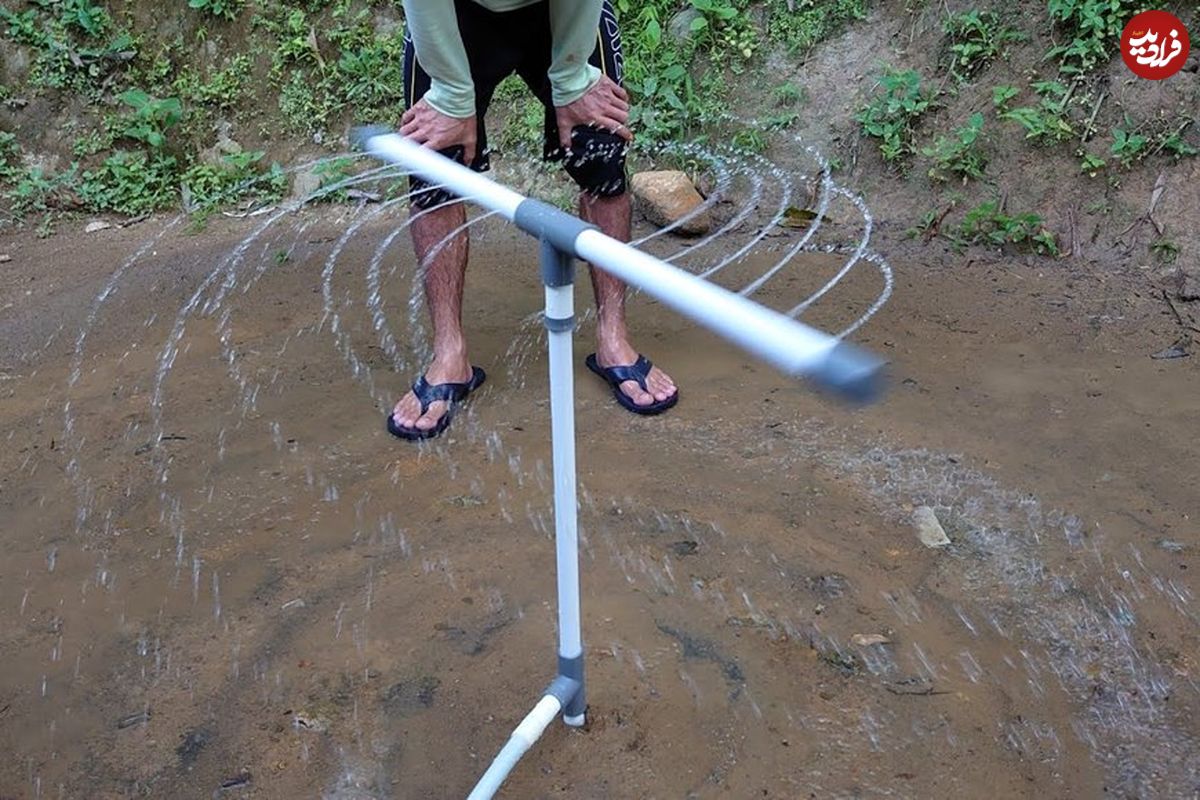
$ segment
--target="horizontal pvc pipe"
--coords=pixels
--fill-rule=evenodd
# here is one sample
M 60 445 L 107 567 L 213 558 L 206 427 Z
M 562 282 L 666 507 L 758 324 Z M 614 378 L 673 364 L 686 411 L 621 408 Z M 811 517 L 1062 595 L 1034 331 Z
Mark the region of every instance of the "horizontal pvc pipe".
M 525 198 L 521 195 L 449 159 L 434 151 L 395 133 L 371 135 L 369 129 L 359 134 L 363 139 L 361 144 L 368 153 L 387 161 L 400 164 L 431 183 L 443 186 L 450 191 L 488 209 L 499 213 L 511 221 L 518 206 Z
M 677 268 L 595 230 L 583 230 L 574 241 L 576 255 L 646 293 L 791 376 L 811 378 L 853 400 L 868 401 L 877 397 L 882 385 L 882 361 L 870 353 Z M 402 165 L 421 176 L 512 220 L 524 197 L 428 149 L 393 133 L 375 134 L 365 129 L 356 135 L 369 153 Z M 576 221 L 564 213 L 563 220 Z
M 668 265 L 650 255 L 593 230 L 583 231 L 575 242 L 580 257 L 629 284 L 634 285 L 661 302 L 790 374 L 806 374 L 823 364 L 840 342 L 835 337 L 810 327 L 689 273 Z
M 489 768 L 469 795 L 467 800 L 490 800 L 497 792 L 519 760 L 539 738 L 561 709 L 561 702 L 553 695 L 547 693 L 517 727 L 506 744 L 495 758 Z

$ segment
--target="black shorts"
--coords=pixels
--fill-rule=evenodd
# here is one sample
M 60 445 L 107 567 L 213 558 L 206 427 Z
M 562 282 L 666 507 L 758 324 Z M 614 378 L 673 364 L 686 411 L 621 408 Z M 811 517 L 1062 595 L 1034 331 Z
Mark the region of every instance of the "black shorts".
M 597 196 L 612 197 L 625 192 L 625 141 L 614 133 L 580 126 L 573 131 L 570 157 L 561 148 L 548 71 L 551 65 L 552 42 L 548 2 L 541 2 L 506 12 L 492 12 L 472 0 L 455 0 L 458 25 L 468 58 L 476 98 L 477 150 L 471 169 L 481 172 L 491 168 L 484 117 L 497 87 L 509 74 L 518 74 L 545 108 L 543 157 L 548 160 L 566 160 L 565 168 L 582 190 Z M 597 45 L 589 61 L 616 84 L 622 84 L 623 68 L 620 33 L 612 5 L 605 0 L 597 33 Z M 431 79 L 418 62 L 411 36 L 406 36 L 404 59 L 405 102 L 408 109 L 430 89 Z M 430 188 L 423 180 L 412 177 L 413 204 L 424 209 L 451 201 L 453 195 L 443 190 Z M 461 162 L 464 154 L 460 145 L 441 151 Z

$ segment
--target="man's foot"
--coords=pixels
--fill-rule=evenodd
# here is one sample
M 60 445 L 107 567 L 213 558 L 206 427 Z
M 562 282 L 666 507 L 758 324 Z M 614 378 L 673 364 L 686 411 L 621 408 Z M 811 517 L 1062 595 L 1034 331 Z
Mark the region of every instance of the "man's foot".
M 396 403 L 390 419 L 399 429 L 423 432 L 429 432 L 436 428 L 450 408 L 450 401 L 438 400 L 431 403 L 423 411 L 421 402 L 415 391 L 411 390 Z M 464 355 L 461 359 L 435 359 L 424 375 L 424 380 L 431 386 L 435 387 L 441 384 L 470 384 L 474 375 L 474 370 Z
M 606 379 L 614 383 L 612 375 L 614 368 L 626 368 L 638 372 L 640 362 L 650 365 L 643 378 L 646 388 L 634 377 L 614 384 L 614 389 L 630 402 L 621 404 L 633 411 L 640 409 L 653 413 L 650 409 L 665 410 L 673 405 L 678 396 L 678 389 L 672 379 L 662 370 L 646 361 L 627 343 L 613 347 L 600 348 L 594 356 L 589 358 L 589 367 Z M 617 377 L 621 376 L 618 370 Z

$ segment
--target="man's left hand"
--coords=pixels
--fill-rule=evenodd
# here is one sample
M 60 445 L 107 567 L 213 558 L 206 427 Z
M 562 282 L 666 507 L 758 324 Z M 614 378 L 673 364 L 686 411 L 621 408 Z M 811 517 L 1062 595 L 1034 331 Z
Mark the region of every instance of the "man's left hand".
M 577 126 L 590 126 L 612 131 L 628 141 L 633 141 L 633 135 L 627 126 L 629 115 L 629 96 L 623 88 L 606 76 L 602 77 L 581 97 L 569 104 L 555 109 L 561 147 L 565 150 L 570 150 L 572 130 Z

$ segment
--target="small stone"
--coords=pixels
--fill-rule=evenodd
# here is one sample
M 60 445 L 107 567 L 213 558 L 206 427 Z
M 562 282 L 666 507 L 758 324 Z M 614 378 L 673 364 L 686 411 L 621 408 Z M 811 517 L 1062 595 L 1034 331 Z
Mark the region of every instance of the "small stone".
M 93 233 L 109 229 L 113 227 L 111 223 L 99 220 L 89 222 L 85 228 L 85 233 Z
M 641 211 L 649 221 L 660 227 L 667 227 L 688 218 L 672 230 L 684 235 L 695 236 L 705 234 L 711 228 L 711 220 L 707 209 L 687 217 L 703 205 L 704 200 L 686 174 L 679 171 L 650 171 L 635 174 L 631 180 L 631 188 Z
M 323 733 L 327 731 L 329 727 L 329 722 L 325 717 L 304 711 L 300 711 L 293 714 L 293 727 L 298 730 L 305 730 L 319 733 Z
M 683 540 L 674 543 L 670 546 L 675 555 L 679 557 L 684 557 L 694 555 L 698 552 L 699 546 L 698 542 L 691 540 Z
M 891 644 L 891 639 L 886 636 L 879 634 L 860 634 L 854 634 L 851 638 L 851 642 L 855 645 L 862 647 L 866 647 L 874 645 Z
M 447 498 L 445 502 L 449 505 L 460 508 L 477 507 L 483 506 L 485 502 L 482 498 L 476 495 L 456 495 Z
M 675 14 L 670 20 L 667 27 L 669 36 L 674 40 L 681 43 L 688 41 L 694 34 L 693 25 L 696 20 L 703 19 L 703 14 L 696 8 L 688 7 Z
M 0 263 L 7 263 L 12 260 L 11 256 L 7 254 L 0 254 Z
M 951 541 L 946 534 L 933 509 L 927 506 L 922 506 L 915 509 L 913 513 L 913 520 L 920 540 L 926 547 L 941 547 L 949 545 Z
M 296 173 L 293 179 L 292 190 L 292 198 L 296 200 L 302 201 L 306 200 L 316 193 L 321 187 L 321 176 L 312 170 L 301 170 Z

